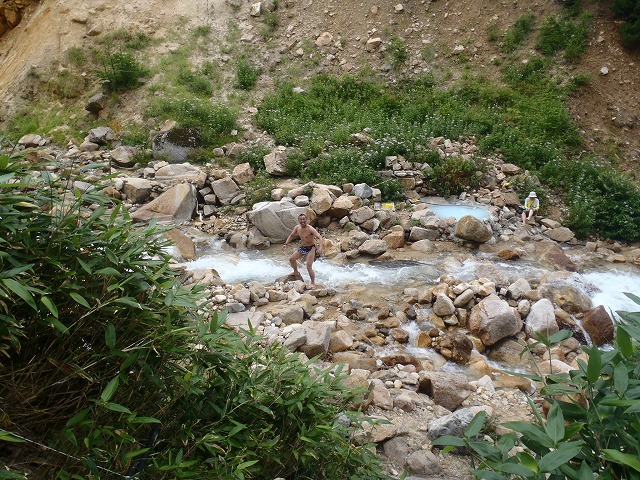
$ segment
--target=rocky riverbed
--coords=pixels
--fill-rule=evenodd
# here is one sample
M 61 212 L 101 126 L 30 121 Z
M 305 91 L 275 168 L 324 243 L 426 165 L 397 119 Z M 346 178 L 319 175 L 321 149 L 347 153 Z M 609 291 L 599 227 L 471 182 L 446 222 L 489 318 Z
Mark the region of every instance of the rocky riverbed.
M 469 469 L 468 457 L 443 456 L 429 445 L 439 435 L 460 433 L 478 410 L 486 411 L 497 434 L 501 432 L 500 421 L 533 420 L 526 397 L 536 398 L 537 385 L 526 379 L 508 374 L 506 370 L 562 372 L 576 367 L 583 343 L 605 345 L 613 339 L 612 305 L 594 303 L 595 294 L 583 285 L 585 271 L 616 279 L 631 292 L 640 293 L 640 247 L 605 241 L 580 241 L 562 224 L 561 207 L 546 209 L 551 214 L 524 226 L 515 210 L 521 199 L 507 186 L 511 177 L 527 174 L 497 158 L 485 159 L 492 165 L 478 190 L 464 194 L 455 201 L 480 206 L 490 213 L 484 221 L 468 215 L 459 219 L 438 217 L 425 202 L 421 174 L 429 165 L 412 165 L 400 157 L 387 158 L 388 174 L 404 181 L 407 200 L 387 205 L 372 186 L 305 184 L 281 177 L 287 149 L 277 148 L 263 160 L 268 173 L 283 178 L 270 201 L 246 207 L 244 187 L 254 174 L 249 164 L 240 164 L 231 169 L 220 168 L 215 160 L 207 167 L 159 160 L 144 166 L 134 165 L 135 152 L 125 146 L 107 150 L 108 129 L 95 129 L 83 144 L 62 150 L 34 137 L 20 139 L 26 154 L 35 161 L 50 160 L 50 173 L 62 176 L 88 163 L 102 163 L 101 173 L 116 173 L 106 192 L 127 204 L 135 221 L 155 219 L 178 227 L 167 234 L 175 245 L 172 252 L 185 284 L 207 284 L 213 310 L 227 310 L 227 326 L 239 329 L 254 328 L 267 344 L 278 343 L 309 358 L 318 356 L 318 366 L 345 365 L 347 385 L 369 388 L 370 394 L 362 406 L 369 414 L 390 421 L 364 430 L 361 436 L 377 444 L 393 475 L 406 468 L 417 478 L 441 477 L 462 478 Z M 281 244 L 296 223 L 298 213 L 305 213 L 323 235 L 326 255 L 317 265 L 319 285 L 311 290 L 302 278 L 289 276 L 286 256 L 273 246 Z M 476 155 L 473 138 L 463 142 L 435 138 L 431 144 L 444 155 Z M 570 329 L 574 334 L 549 350 L 538 348 L 521 357 L 522 349 L 536 341 L 537 334 L 551 335 L 561 329 Z M 100 181 L 100 174 L 71 178 L 68 188 L 87 191 Z M 239 145 L 230 145 L 214 153 L 232 161 Z

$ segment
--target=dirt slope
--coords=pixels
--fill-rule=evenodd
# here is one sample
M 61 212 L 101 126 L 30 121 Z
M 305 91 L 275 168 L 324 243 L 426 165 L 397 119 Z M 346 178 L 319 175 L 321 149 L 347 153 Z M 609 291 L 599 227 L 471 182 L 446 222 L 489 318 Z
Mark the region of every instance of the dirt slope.
M 45 66 L 71 46 L 90 43 L 101 34 L 119 28 L 143 31 L 157 38 L 165 38 L 180 19 L 189 26 L 208 25 L 222 43 L 231 20 L 238 25 L 245 45 L 259 52 L 265 73 L 248 104 L 257 104 L 263 92 L 272 86 L 274 76 L 281 76 L 295 66 L 298 72 L 311 74 L 318 71 L 351 72 L 366 68 L 392 82 L 405 75 L 430 72 L 443 84 L 454 81 L 468 71 L 499 79 L 500 70 L 496 65 L 504 58 L 499 42 L 488 41 L 490 27 L 502 35 L 524 12 L 530 11 L 535 15 L 537 27 L 548 14 L 561 12 L 563 8 L 554 0 L 544 0 L 536 3 L 477 0 L 409 0 L 396 2 L 340 0 L 278 0 L 279 27 L 268 42 L 259 35 L 263 20 L 249 15 L 250 3 L 239 0 L 128 0 L 97 1 L 75 0 L 3 0 L 2 5 L 23 5 L 21 23 L 0 38 L 0 122 L 6 119 L 26 97 L 24 84 L 31 66 Z M 589 83 L 572 98 L 570 107 L 590 148 L 617 161 L 627 170 L 640 177 L 640 51 L 632 52 L 621 48 L 616 23 L 606 7 L 595 0 L 583 0 L 584 5 L 594 14 L 588 47 L 579 64 L 562 66 L 568 76 L 581 72 L 589 77 Z M 405 40 L 410 50 L 410 58 L 405 69 L 399 72 L 389 66 L 392 58 L 383 48 L 370 52 L 366 50 L 366 40 L 377 37 L 386 42 L 393 33 Z M 125 97 L 122 111 L 137 111 L 136 99 L 135 95 Z M 313 43 L 323 31 L 332 35 L 329 45 L 318 47 Z M 225 53 L 222 49 L 205 54 L 224 67 Z M 454 52 L 459 45 L 465 47 L 462 55 Z M 609 69 L 606 75 L 600 74 L 603 67 Z

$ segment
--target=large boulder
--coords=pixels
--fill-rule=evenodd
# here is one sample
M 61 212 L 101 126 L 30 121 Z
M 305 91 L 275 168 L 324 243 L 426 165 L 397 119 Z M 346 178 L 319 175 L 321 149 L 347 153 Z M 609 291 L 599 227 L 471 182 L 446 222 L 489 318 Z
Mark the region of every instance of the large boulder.
M 216 180 L 211 183 L 211 187 L 214 193 L 222 205 L 227 205 L 231 204 L 233 199 L 237 197 L 241 192 L 238 186 L 231 176 L 228 176 L 223 178 Z
M 143 204 L 147 202 L 152 192 L 153 186 L 152 182 L 147 179 L 132 177 L 128 177 L 124 179 L 122 192 L 129 201 L 134 204 Z
M 458 330 L 454 330 L 445 333 L 439 344 L 440 354 L 449 360 L 453 360 L 455 362 L 464 364 L 468 363 L 473 349 L 473 343 L 465 334 Z
M 263 160 L 267 173 L 273 176 L 285 176 L 287 173 L 287 167 L 288 159 L 286 151 L 286 147 L 282 146 L 278 146 L 270 153 L 264 156 Z
M 153 201 L 143 206 L 131 214 L 131 218 L 135 221 L 147 222 L 154 218 L 159 222 L 165 223 L 166 222 L 174 224 L 179 223 L 186 223 L 192 219 L 198 205 L 195 187 L 193 185 L 185 183 L 176 185 L 168 190 Z
M 207 173 L 198 167 L 188 163 L 176 164 L 164 165 L 158 168 L 155 172 L 155 179 L 160 182 L 171 183 L 181 183 L 185 182 L 194 183 L 198 188 L 202 188 L 205 184 L 207 179 Z
M 429 371 L 421 371 L 419 375 L 419 392 L 429 395 L 435 403 L 451 411 L 455 410 L 468 398 L 474 389 L 470 386 L 468 381 L 464 375 Z
M 582 321 L 583 328 L 589 335 L 593 344 L 600 346 L 605 344 L 610 343 L 614 340 L 614 326 L 611 318 L 604 306 L 600 305 L 584 313 Z
M 248 214 L 249 221 L 266 237 L 270 239 L 272 243 L 277 243 L 284 242 L 298 222 L 297 218 L 301 214 L 307 214 L 306 207 L 298 207 L 289 201 L 284 200 L 280 202 L 262 202 L 254 205 L 253 209 Z
M 492 238 L 492 232 L 482 221 L 471 215 L 468 215 L 463 217 L 457 222 L 454 233 L 455 236 L 462 239 L 472 241 L 478 243 L 484 243 L 488 241 Z
M 543 298 L 535 303 L 532 307 L 526 319 L 525 331 L 530 337 L 535 338 L 537 333 L 541 334 L 548 337 L 560 330 L 555 319 L 554 307 L 550 300 Z
M 556 242 L 547 240 L 548 241 L 542 241 L 537 244 L 536 250 L 539 254 L 540 262 L 556 269 L 565 270 L 575 272 L 577 268 L 574 262 L 566 255 L 562 249 Z
M 492 294 L 485 298 L 472 308 L 468 321 L 468 327 L 470 332 L 481 340 L 487 346 L 492 345 L 503 338 L 514 335 L 520 331 L 523 326 L 523 322 L 518 311 L 496 295 Z

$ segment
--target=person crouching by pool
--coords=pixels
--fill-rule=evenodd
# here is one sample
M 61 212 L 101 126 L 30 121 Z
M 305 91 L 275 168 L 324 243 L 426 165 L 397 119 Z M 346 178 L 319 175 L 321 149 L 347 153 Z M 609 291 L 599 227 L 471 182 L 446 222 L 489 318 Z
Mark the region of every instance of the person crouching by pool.
M 524 208 L 522 212 L 522 219 L 523 225 L 526 225 L 528 221 L 530 221 L 540 207 L 540 204 L 536 194 L 533 190 L 525 200 L 524 204 Z
M 296 276 L 300 276 L 298 269 L 297 261 L 301 258 L 306 256 L 306 265 L 310 276 L 311 282 L 310 287 L 315 288 L 315 274 L 312 267 L 317 253 L 318 255 L 322 255 L 323 251 L 323 239 L 316 229 L 307 223 L 307 216 L 301 213 L 298 217 L 298 225 L 295 226 L 283 245 L 283 249 L 289 244 L 296 235 L 300 237 L 302 245 L 290 256 L 289 261 Z M 315 239 L 318 239 L 318 245 L 316 248 Z

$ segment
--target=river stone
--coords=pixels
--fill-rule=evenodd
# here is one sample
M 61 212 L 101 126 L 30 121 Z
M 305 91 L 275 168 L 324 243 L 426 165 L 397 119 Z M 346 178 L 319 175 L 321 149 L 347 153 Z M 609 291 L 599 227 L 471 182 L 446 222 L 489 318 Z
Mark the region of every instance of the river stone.
M 555 268 L 575 272 L 577 269 L 575 263 L 567 256 L 559 245 L 555 242 L 546 240 L 537 243 L 536 251 L 539 255 L 541 262 Z
M 513 283 L 508 287 L 507 291 L 510 297 L 516 300 L 518 300 L 524 296 L 527 292 L 531 290 L 531 287 L 528 281 L 523 278 L 520 278 Z
M 197 201 L 196 190 L 193 185 L 186 183 L 176 185 L 165 192 L 157 198 L 142 207 L 131 214 L 132 221 L 138 221 L 147 222 L 154 218 L 161 222 L 169 222 L 173 224 L 189 222 L 192 219 L 198 205 Z
M 336 197 L 332 195 L 330 191 L 325 188 L 315 187 L 313 190 L 312 195 L 310 201 L 310 206 L 316 213 L 319 216 L 329 211 Z
M 110 151 L 110 154 L 112 161 L 115 165 L 125 168 L 129 168 L 135 166 L 135 156 L 138 152 L 138 148 L 127 146 L 120 146 Z
M 211 187 L 214 193 L 222 205 L 229 205 L 232 201 L 240 192 L 240 190 L 238 186 L 231 176 L 230 176 L 217 180 L 216 180 L 211 183 Z
M 440 354 L 449 360 L 464 364 L 468 363 L 473 349 L 473 343 L 463 332 L 456 330 L 446 332 L 439 342 Z
M 441 293 L 436 296 L 436 299 L 433 305 L 433 310 L 435 314 L 441 317 L 445 317 L 451 315 L 455 312 L 455 308 L 453 302 L 445 293 Z
M 254 173 L 252 168 L 249 163 L 246 162 L 236 165 L 233 170 L 232 175 L 233 180 L 239 185 L 243 185 L 250 181 L 250 180 L 254 178 Z
M 600 305 L 586 312 L 582 320 L 582 325 L 584 329 L 589 335 L 593 343 L 594 344 L 599 346 L 610 343 L 614 340 L 614 326 L 612 320 L 604 306 Z
M 427 371 L 421 371 L 419 375 L 419 393 L 425 393 L 431 397 L 435 403 L 451 411 L 456 410 L 469 396 L 473 390 L 469 385 L 468 381 L 464 375 Z
M 361 224 L 366 221 L 376 216 L 374 210 L 366 206 L 364 206 L 350 212 L 349 217 L 353 222 L 357 224 Z
M 557 332 L 559 328 L 555 319 L 554 308 L 553 304 L 548 299 L 544 298 L 537 302 L 532 306 L 526 319 L 525 331 L 530 338 L 535 338 L 538 333 L 548 337 Z
M 471 215 L 465 215 L 456 224 L 454 235 L 459 238 L 479 243 L 484 243 L 488 241 L 492 238 L 492 233 L 482 221 Z
M 46 140 L 40 135 L 36 134 L 28 134 L 21 136 L 17 143 L 22 146 L 29 148 L 43 146 L 46 144 Z
M 207 179 L 207 174 L 198 167 L 188 163 L 180 163 L 178 164 L 173 164 L 165 165 L 157 169 L 154 176 L 157 181 L 179 183 L 187 181 L 195 183 L 198 188 L 203 188 Z
M 496 295 L 492 294 L 482 300 L 472 308 L 468 321 L 468 327 L 470 332 L 481 340 L 487 346 L 492 345 L 501 339 L 518 333 L 523 328 L 523 323 L 519 313 L 505 301 L 501 299 Z
M 279 202 L 261 202 L 254 205 L 252 210 L 248 213 L 248 218 L 251 223 L 257 227 L 264 236 L 270 239 L 272 243 L 279 243 L 284 242 L 293 229 L 298 223 L 298 215 L 307 213 L 306 207 L 298 207 L 289 201 L 283 200 Z
M 411 472 L 416 474 L 427 475 L 438 474 L 443 470 L 438 459 L 430 450 L 424 449 L 420 449 L 410 454 L 407 458 L 407 465 Z
M 360 197 L 361 199 L 365 199 L 370 198 L 373 196 L 373 192 L 372 188 L 365 183 L 362 183 L 354 185 L 352 191 L 353 195 Z
M 386 252 L 387 250 L 387 244 L 384 240 L 380 239 L 369 239 L 364 242 L 358 249 L 359 252 L 367 254 L 376 256 Z
M 428 427 L 427 437 L 432 441 L 444 435 L 449 435 L 462 438 L 464 435 L 464 430 L 469 426 L 475 415 L 474 411 L 469 408 L 463 408 L 447 415 L 441 417 L 429 422 Z
M 545 234 L 550 238 L 555 241 L 560 242 L 568 242 L 574 237 L 574 233 L 570 229 L 566 227 L 561 227 L 557 228 L 553 228 L 546 231 Z
M 103 145 L 115 139 L 115 132 L 109 127 L 98 127 L 90 130 L 86 138 L 90 142 L 95 143 L 99 145 Z
M 153 183 L 147 179 L 131 177 L 124 178 L 122 192 L 129 201 L 134 204 L 143 204 L 147 202 L 152 192 Z
M 168 231 L 164 234 L 174 245 L 179 254 L 182 259 L 187 260 L 194 260 L 196 256 L 196 249 L 195 244 L 192 239 L 185 234 L 179 230 L 175 229 Z
M 272 152 L 268 154 L 263 157 L 263 161 L 266 170 L 270 175 L 275 176 L 285 176 L 287 173 L 287 169 L 288 157 L 286 151 L 286 147 L 282 146 L 277 146 Z

